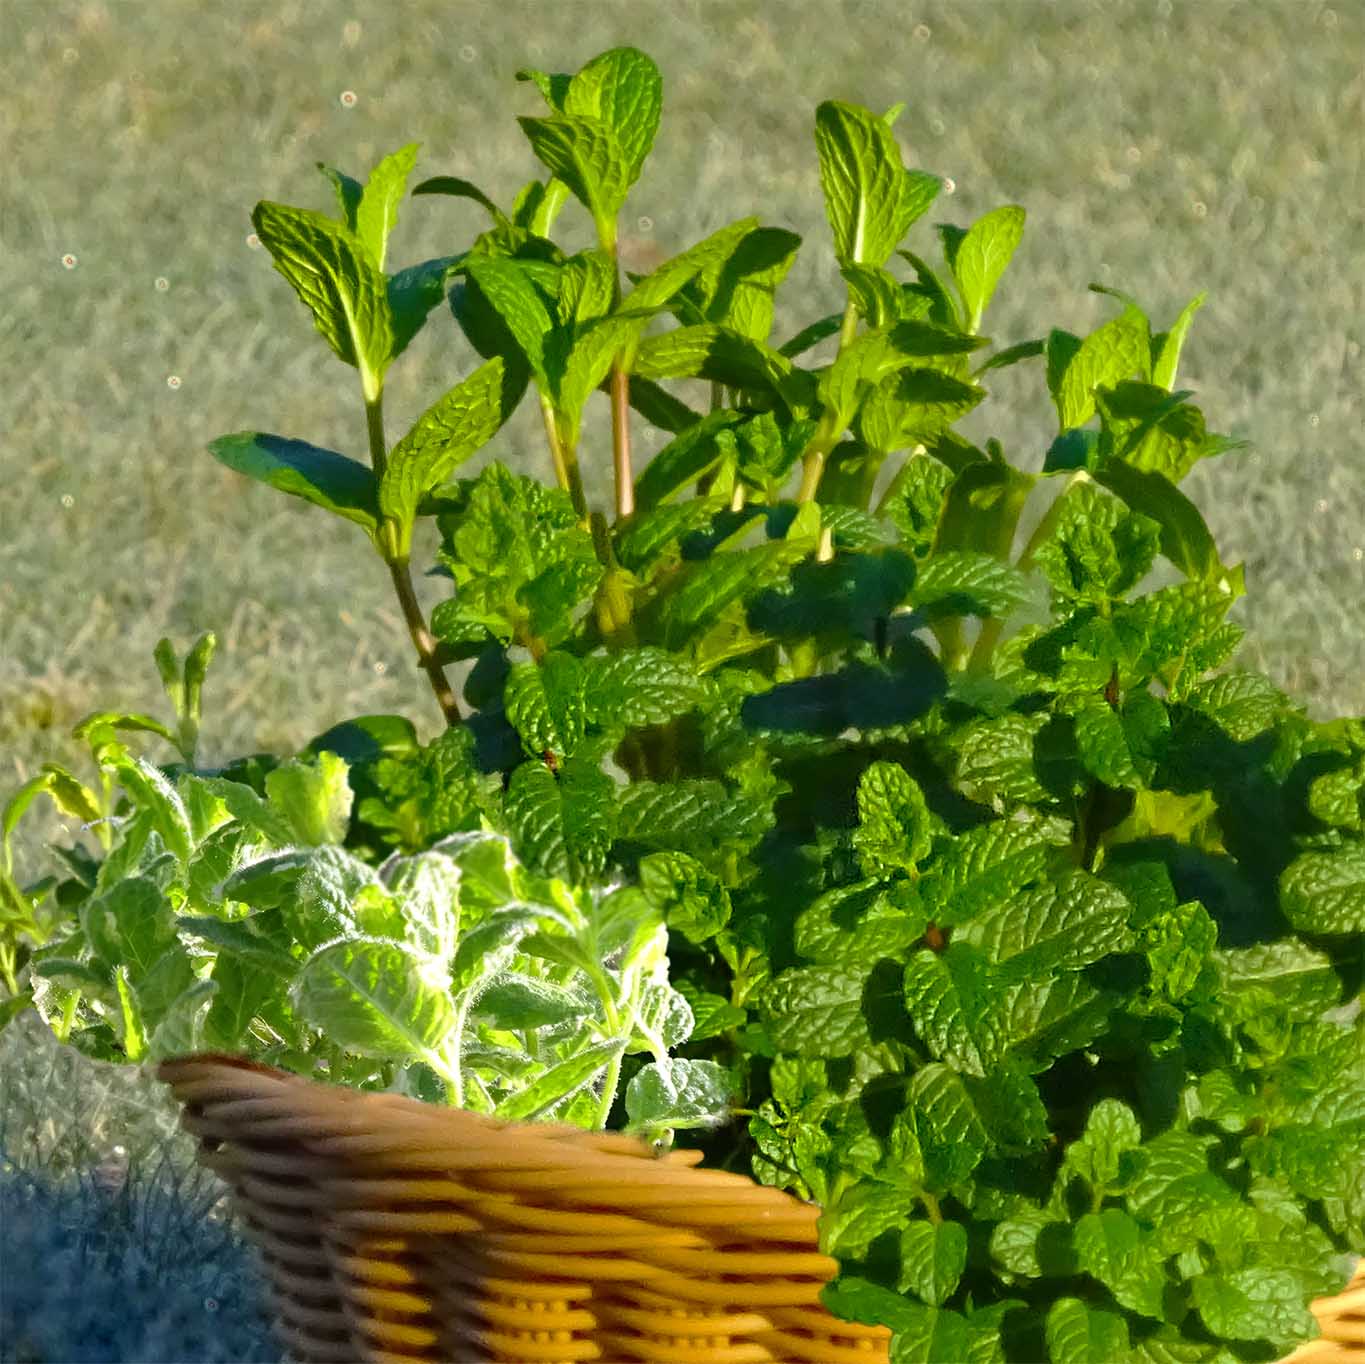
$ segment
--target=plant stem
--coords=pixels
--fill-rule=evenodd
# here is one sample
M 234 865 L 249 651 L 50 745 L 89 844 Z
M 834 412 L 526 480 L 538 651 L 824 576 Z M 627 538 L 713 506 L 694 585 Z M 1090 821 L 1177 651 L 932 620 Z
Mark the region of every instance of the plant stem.
M 616 510 L 618 519 L 623 520 L 634 513 L 634 499 L 629 420 L 629 374 L 615 366 L 611 373 L 611 386 L 613 457 L 616 491 Z
M 412 640 L 418 652 L 420 665 L 427 674 L 431 687 L 448 725 L 453 727 L 462 723 L 463 718 L 453 689 L 438 658 L 438 642 L 428 629 L 416 596 L 407 559 L 388 561 L 391 578 Z
M 624 1048 L 617 1051 L 608 1065 L 604 1081 L 603 1091 L 596 1120 L 597 1129 L 605 1129 L 613 1106 L 619 1082 Z
M 540 399 L 545 427 L 557 478 L 561 488 L 568 492 L 576 515 L 584 526 L 588 524 L 589 514 L 576 451 L 562 440 L 553 407 L 548 398 L 542 395 Z
M 448 726 L 460 725 L 463 719 L 452 687 L 438 658 L 438 643 L 428 629 L 411 576 L 408 557 L 390 552 L 384 555 L 399 603 L 422 668 L 426 672 L 435 697 Z M 382 398 L 382 393 L 366 403 L 366 414 L 372 464 L 377 480 L 382 480 L 387 461 L 383 424 Z M 391 546 L 393 542 L 389 529 L 391 523 L 386 522 L 381 539 L 381 545 Z

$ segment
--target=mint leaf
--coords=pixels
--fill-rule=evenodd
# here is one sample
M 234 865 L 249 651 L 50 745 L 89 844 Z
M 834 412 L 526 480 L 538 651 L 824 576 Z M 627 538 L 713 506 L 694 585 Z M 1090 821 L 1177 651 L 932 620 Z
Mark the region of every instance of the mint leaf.
M 860 777 L 857 796 L 859 826 L 852 838 L 865 874 L 870 876 L 887 875 L 898 869 L 913 873 L 930 851 L 930 816 L 923 792 L 916 781 L 898 764 L 878 762 L 869 766 Z
M 860 963 L 869 966 L 886 956 L 899 957 L 905 948 L 922 937 L 928 920 L 912 891 L 903 881 L 889 886 L 877 878 L 828 890 L 799 913 L 795 920 L 793 942 L 799 955 L 814 962 L 850 965 Z
M 882 266 L 904 236 L 914 218 L 925 210 L 940 186 L 935 180 L 931 190 L 925 178 L 908 182 L 897 145 L 888 125 L 865 108 L 836 101 L 826 101 L 817 108 L 815 136 L 827 214 L 834 237 L 835 254 L 842 266 L 857 264 Z
M 957 940 L 972 943 L 983 949 L 991 963 L 1006 969 L 1008 980 L 1033 978 L 1045 971 L 1077 969 L 1129 945 L 1132 940 L 1127 921 L 1132 908 L 1126 898 L 1115 888 L 1083 872 L 1074 870 L 1057 882 L 1044 884 L 1020 894 L 1012 903 L 979 916 L 960 929 Z
M 968 1243 L 967 1229 L 960 1223 L 952 1221 L 934 1223 L 916 1220 L 905 1227 L 901 1239 L 901 1271 L 898 1287 L 902 1292 L 911 1292 L 930 1306 L 941 1306 L 952 1296 L 966 1266 Z
M 1068 599 L 1104 604 L 1130 590 L 1150 570 L 1160 543 L 1160 525 L 1146 516 L 1137 514 L 1086 482 L 1071 488 L 1059 502 L 1054 530 L 1037 549 L 1035 559 L 1057 592 Z
M 659 648 L 645 647 L 596 656 L 588 660 L 586 690 L 588 709 L 594 723 L 606 730 L 663 724 L 698 707 L 711 694 L 708 685 L 692 669 Z
M 360 369 L 367 397 L 378 395 L 394 347 L 384 276 L 356 235 L 321 214 L 263 200 L 254 210 L 252 220 L 259 238 L 271 255 L 277 270 L 285 277 L 313 315 L 316 327 L 340 359 Z
M 378 496 L 375 478 L 368 467 L 337 453 L 304 442 L 260 432 L 241 432 L 221 437 L 208 444 L 209 451 L 223 465 L 257 481 L 310 502 L 361 526 L 374 542 L 379 520 Z
M 1293 1017 L 1304 1021 L 1315 1019 L 1341 1001 L 1342 982 L 1327 954 L 1299 940 L 1292 939 L 1214 953 L 1214 959 L 1223 989 L 1231 994 L 1243 991 L 1265 991 Z
M 1097 1193 L 1109 1191 L 1118 1183 L 1124 1154 L 1141 1146 L 1141 1130 L 1136 1116 L 1128 1106 L 1118 1099 L 1102 1099 L 1091 1108 L 1084 1133 L 1067 1148 L 1065 1168 L 1084 1180 Z
M 546 118 L 519 117 L 518 121 L 537 156 L 590 212 L 602 240 L 615 241 L 615 218 L 635 177 L 631 159 L 616 130 L 599 117 L 562 117 Z
M 595 876 L 604 869 L 617 822 L 616 784 L 603 772 L 570 760 L 556 776 L 539 761 L 525 762 L 512 772 L 503 808 L 517 847 L 529 867 L 540 874 L 575 881 Z
M 562 113 L 599 119 L 616 133 L 627 168 L 628 183 L 634 182 L 653 143 L 660 119 L 662 99 L 662 80 L 657 66 L 646 54 L 632 47 L 617 47 L 601 54 L 588 63 L 572 78 L 563 94 Z
M 1152 382 L 1168 390 L 1173 388 L 1181 351 L 1194 315 L 1207 299 L 1206 293 L 1201 292 L 1186 305 L 1168 333 L 1153 338 L 1153 363 Z
M 577 659 L 565 653 L 552 651 L 539 662 L 513 665 L 504 687 L 504 703 L 508 720 L 517 731 L 528 754 L 536 758 L 547 752 L 561 759 L 570 756 L 584 735 L 588 710 L 585 671 Z
M 968 1177 L 986 1154 L 988 1143 L 987 1132 L 961 1076 L 945 1064 L 931 1063 L 917 1070 L 909 1086 L 909 1100 L 924 1161 L 926 1185 L 930 1192 L 946 1192 Z
M 1193 1303 L 1206 1327 L 1219 1338 L 1238 1341 L 1268 1341 L 1284 1348 L 1290 1348 L 1313 1336 L 1315 1324 L 1307 1305 L 1301 1280 L 1292 1272 L 1267 1266 L 1198 1276 L 1193 1282 Z
M 591 1085 L 623 1049 L 624 1043 L 618 1039 L 593 1044 L 552 1066 L 530 1084 L 514 1093 L 498 1105 L 494 1115 L 501 1120 L 511 1122 L 527 1122 L 535 1120 L 548 1110 Z
M 1056 1301 L 1048 1313 L 1046 1321 L 1046 1338 L 1051 1364 L 1113 1364 L 1119 1360 L 1128 1358 L 1130 1343 L 1127 1324 L 1121 1315 L 1089 1306 L 1077 1298 L 1063 1298 Z
M 410 431 L 391 449 L 379 488 L 379 504 L 385 515 L 396 520 L 401 528 L 398 550 L 405 558 L 410 547 L 412 521 L 423 496 L 444 481 L 454 469 L 491 439 L 508 415 L 503 402 L 503 361 L 493 358 L 460 383 L 424 413 Z
M 1008 205 L 993 210 L 977 220 L 958 244 L 952 258 L 951 268 L 966 310 L 968 331 L 974 333 L 979 329 L 983 314 L 1003 273 L 1021 240 L 1025 221 L 1025 211 L 1020 206 Z
M 388 238 L 397 220 L 399 204 L 406 190 L 407 180 L 415 164 L 419 144 L 412 143 L 384 158 L 371 172 L 356 210 L 353 230 L 378 270 L 384 269 Z
M 991 554 L 964 550 L 942 550 L 921 563 L 914 587 L 913 601 L 918 610 L 934 615 L 947 614 L 1002 618 L 1028 599 L 1028 585 L 1023 573 Z
M 1167 1282 L 1163 1266 L 1164 1256 L 1142 1230 L 1139 1223 L 1127 1213 L 1117 1208 L 1109 1208 L 1083 1216 L 1075 1226 L 1074 1243 L 1079 1268 L 1097 1279 L 1109 1289 L 1121 1305 L 1144 1316 L 1162 1320 L 1165 1316 L 1164 1298 Z
M 1280 879 L 1280 899 L 1285 915 L 1296 929 L 1306 933 L 1332 935 L 1365 933 L 1365 845 L 1349 844 L 1329 851 L 1301 853 L 1286 869 Z
M 868 1041 L 868 1028 L 862 1012 L 862 998 L 867 979 L 864 967 L 817 966 L 788 969 L 772 979 L 762 997 L 767 1031 L 775 1048 L 811 1057 L 836 1057 L 849 1055 Z
M 1155 523 L 1160 528 L 1160 551 L 1190 578 L 1222 586 L 1224 591 L 1231 591 L 1241 578 L 1222 564 L 1214 540 L 1203 517 L 1194 504 L 1163 474 L 1155 470 L 1145 471 L 1115 458 L 1104 458 L 1094 473 L 1096 481 L 1121 497 L 1133 511 Z
M 904 987 L 906 1006 L 917 1032 L 935 1057 L 949 1063 L 962 1073 L 983 1078 L 1002 1052 L 1002 1040 L 991 1017 L 993 1001 L 989 966 L 981 952 L 964 942 L 954 941 L 942 955 L 926 949 L 916 953 L 905 966 Z
M 1095 414 L 1095 389 L 1107 388 L 1135 375 L 1145 379 L 1150 369 L 1149 333 L 1147 320 L 1137 308 L 1129 307 L 1118 317 L 1105 324 L 1085 339 L 1065 358 L 1060 358 L 1060 334 L 1055 331 L 1049 339 L 1049 383 L 1059 415 L 1059 429 L 1064 432 L 1083 425 Z
M 639 867 L 640 886 L 652 904 L 660 911 L 671 932 L 679 933 L 693 943 L 700 943 L 715 936 L 729 921 L 732 912 L 729 894 L 722 882 L 697 861 L 681 853 L 661 852 L 642 857 Z
M 522 262 L 508 258 L 491 256 L 471 256 L 461 266 L 500 318 L 525 357 L 538 384 L 543 388 L 549 387 L 546 349 L 554 324 L 541 293 L 536 287 Z
M 347 764 L 333 753 L 321 752 L 312 760 L 294 759 L 276 768 L 266 776 L 266 793 L 272 808 L 288 821 L 298 841 L 313 846 L 342 843 L 349 826 L 353 794 L 348 778 Z

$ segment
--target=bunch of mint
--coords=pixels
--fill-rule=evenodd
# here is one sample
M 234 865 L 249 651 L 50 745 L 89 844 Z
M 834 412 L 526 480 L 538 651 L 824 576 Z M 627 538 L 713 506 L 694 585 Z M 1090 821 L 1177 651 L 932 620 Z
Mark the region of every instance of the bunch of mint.
M 569 76 L 529 72 L 549 111 L 520 121 L 548 176 L 528 182 L 507 211 L 467 180 L 437 176 L 413 191 L 475 200 L 491 225 L 460 251 L 388 274 L 385 253 L 417 147 L 386 157 L 363 185 L 330 168 L 340 217 L 261 203 L 256 230 L 336 354 L 360 372 L 370 464 L 274 434 L 240 433 L 211 447 L 230 466 L 358 524 L 385 565 L 448 731 L 424 747 L 403 717 L 363 716 L 321 735 L 307 752 L 345 758 L 356 801 L 343 841 L 363 866 L 497 830 L 527 870 L 585 906 L 606 885 L 615 913 L 666 926 L 677 1057 L 620 1058 L 620 1075 L 657 1128 L 733 1117 L 701 1139 L 709 1159 L 820 1202 L 823 1243 L 843 1267 L 827 1298 L 835 1311 L 892 1327 L 895 1360 L 1201 1363 L 1272 1358 L 1314 1334 L 1308 1300 L 1340 1287 L 1365 1230 L 1365 721 L 1315 722 L 1262 676 L 1230 665 L 1242 634 L 1227 614 L 1245 587 L 1179 483 L 1198 461 L 1233 451 L 1175 382 L 1198 297 L 1163 331 L 1124 293 L 1111 320 L 1086 337 L 1053 327 L 999 346 L 980 327 L 1024 230 L 1024 210 L 1005 205 L 965 228 L 939 224 L 938 263 L 901 245 L 942 188 L 937 177 L 903 167 L 888 115 L 833 100 L 816 109 L 815 149 L 847 307 L 774 345 L 774 301 L 801 241 L 752 217 L 719 230 L 645 276 L 621 275 L 615 223 L 658 129 L 663 83 L 649 57 L 622 47 Z M 383 431 L 383 374 L 442 301 L 481 362 L 391 447 Z M 1056 412 L 1056 434 L 1036 474 L 958 429 L 986 401 L 996 369 L 1030 365 Z M 525 400 L 540 405 L 553 481 L 491 462 L 476 478 L 451 478 Z M 409 576 L 415 524 L 434 517 L 449 595 L 425 619 Z M 550 235 L 571 199 L 590 214 L 598 245 L 569 256 Z M 638 470 L 630 433 L 639 419 L 672 438 Z M 611 505 L 592 505 L 584 462 L 610 467 Z M 708 409 L 694 410 L 668 384 L 709 383 Z

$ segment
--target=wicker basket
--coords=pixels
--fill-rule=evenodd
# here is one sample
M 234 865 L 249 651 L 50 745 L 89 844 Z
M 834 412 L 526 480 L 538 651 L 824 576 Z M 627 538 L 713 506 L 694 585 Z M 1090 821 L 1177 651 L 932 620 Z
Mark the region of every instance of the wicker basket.
M 1365 1258 L 1359 1262 L 1351 1283 L 1342 1294 L 1312 1302 L 1311 1308 L 1318 1321 L 1322 1334 L 1320 1338 L 1301 1347 L 1283 1360 L 1279 1364 L 1365 1364 Z
M 162 1062 L 158 1072 L 183 1107 L 182 1125 L 200 1141 L 200 1159 L 232 1186 L 238 1211 L 267 1264 L 282 1339 L 300 1364 L 431 1364 L 435 1361 L 561 1364 L 584 1360 L 662 1364 L 884 1364 L 891 1336 L 885 1328 L 840 1321 L 819 1303 L 819 1293 L 838 1265 L 817 1249 L 817 1208 L 738 1174 L 694 1168 L 700 1153 L 681 1151 L 659 1158 L 636 1138 L 547 1124 L 505 1125 L 471 1113 L 317 1083 L 232 1056 L 201 1054 Z
M 435 1364 L 561 1364 L 584 1360 L 662 1364 L 885 1364 L 890 1331 L 838 1320 L 819 1303 L 819 1291 L 838 1266 L 817 1250 L 817 1208 L 738 1174 L 694 1168 L 700 1154 L 679 1150 L 661 1158 L 628 1136 L 546 1124 L 504 1124 L 466 1112 L 317 1083 L 234 1056 L 202 1054 L 162 1062 L 158 1072 L 183 1107 L 182 1125 L 200 1140 L 200 1160 L 229 1182 L 247 1231 L 261 1249 L 271 1280 L 281 1334 L 299 1364 Z M 1363 1260 L 1346 1292 L 1311 1304 L 1323 1333 L 1280 1364 L 1365 1364 L 1365 1265 Z

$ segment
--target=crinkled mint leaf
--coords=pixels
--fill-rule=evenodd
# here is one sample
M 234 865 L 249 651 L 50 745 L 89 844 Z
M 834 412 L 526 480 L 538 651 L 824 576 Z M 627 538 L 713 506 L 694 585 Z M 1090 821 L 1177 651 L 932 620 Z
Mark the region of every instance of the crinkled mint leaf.
M 1130 1339 L 1126 1320 L 1119 1314 L 1091 1306 L 1078 1299 L 1069 1297 L 1057 1300 L 1049 1310 L 1046 1320 L 1046 1338 L 1051 1364 L 1112 1364 L 1129 1356 Z
M 1280 880 L 1280 900 L 1286 916 L 1296 929 L 1311 934 L 1336 935 L 1365 933 L 1365 844 L 1353 843 L 1327 851 L 1302 853 L 1287 867 Z
M 953 1221 L 932 1222 L 917 1220 L 905 1227 L 901 1237 L 901 1272 L 898 1286 L 902 1292 L 911 1292 L 930 1306 L 941 1306 L 952 1296 L 966 1266 L 968 1243 L 967 1229 L 963 1224 Z

